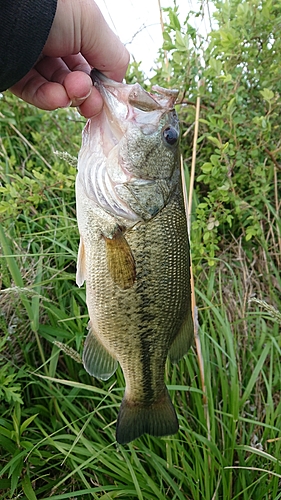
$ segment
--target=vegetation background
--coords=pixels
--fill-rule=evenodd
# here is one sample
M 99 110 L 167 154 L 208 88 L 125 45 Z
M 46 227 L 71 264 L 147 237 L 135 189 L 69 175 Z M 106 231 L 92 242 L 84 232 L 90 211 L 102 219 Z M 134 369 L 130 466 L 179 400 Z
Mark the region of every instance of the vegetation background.
M 177 435 L 161 439 L 145 436 L 124 447 L 115 444 L 115 422 L 124 387 L 122 372 L 104 384 L 88 376 L 79 362 L 87 320 L 84 289 L 74 286 L 78 236 L 75 214 L 74 183 L 83 120 L 75 111 L 65 110 L 49 113 L 35 109 L 6 92 L 0 99 L 1 140 L 0 145 L 1 288 L 0 297 L 0 499 L 106 499 L 273 500 L 281 499 L 281 342 L 279 329 L 281 321 L 281 264 L 280 184 L 281 2 L 274 0 L 228 1 L 214 2 L 216 26 L 205 41 L 196 33 L 188 19 L 180 25 L 176 6 L 167 10 L 169 17 L 153 83 L 180 89 L 182 104 L 178 106 L 182 129 L 182 151 L 186 182 L 189 187 L 196 104 L 200 96 L 199 134 L 195 144 L 197 154 L 191 237 L 202 354 L 198 359 L 195 348 L 176 366 L 167 365 L 167 382 L 179 417 L 180 429 Z M 128 73 L 128 82 L 144 80 L 135 62 Z M 199 367 L 203 364 L 206 387 L 202 386 Z M 67 162 L 57 151 L 71 155 Z

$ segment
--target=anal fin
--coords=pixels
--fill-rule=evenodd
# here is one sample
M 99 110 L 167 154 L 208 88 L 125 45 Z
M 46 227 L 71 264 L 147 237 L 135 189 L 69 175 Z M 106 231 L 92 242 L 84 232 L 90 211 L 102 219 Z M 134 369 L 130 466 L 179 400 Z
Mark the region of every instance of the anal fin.
M 113 375 L 117 368 L 118 364 L 117 360 L 112 357 L 97 337 L 91 326 L 91 322 L 89 322 L 88 328 L 89 332 L 86 338 L 84 346 L 83 354 L 82 358 L 84 367 L 89 374 L 99 379 L 103 380 L 107 380 Z
M 194 328 L 192 314 L 190 310 L 178 334 L 174 340 L 170 348 L 169 353 L 169 357 L 172 362 L 175 363 L 181 359 L 188 351 L 192 343 L 194 336 Z

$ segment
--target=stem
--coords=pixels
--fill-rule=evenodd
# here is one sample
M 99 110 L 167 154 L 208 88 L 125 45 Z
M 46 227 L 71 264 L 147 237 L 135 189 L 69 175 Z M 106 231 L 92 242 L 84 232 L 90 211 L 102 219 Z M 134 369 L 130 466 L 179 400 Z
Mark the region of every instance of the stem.
M 162 13 L 161 0 L 158 0 L 158 5 L 160 18 L 160 22 L 162 34 L 162 38 L 165 30 L 164 25 L 163 17 Z M 164 56 L 166 68 L 168 69 L 168 55 L 166 50 L 164 48 Z M 168 82 L 170 81 L 170 77 L 168 75 Z M 164 43 L 164 39 L 163 37 L 163 41 Z
M 208 401 L 205 381 L 204 366 L 204 361 L 202 353 L 200 338 L 198 332 L 199 327 L 194 282 L 194 278 L 192 264 L 192 257 L 191 260 L 190 270 L 191 292 L 191 302 L 194 325 L 194 336 L 196 348 L 199 367 L 201 383 L 203 395 L 203 402 L 208 434 L 209 441 L 211 437 L 210 426 L 210 417 L 208 409 Z M 196 102 L 196 108 L 195 121 L 193 145 L 191 168 L 190 178 L 189 195 L 187 200 L 186 186 L 184 181 L 183 162 L 181 160 L 181 168 L 184 199 L 187 215 L 187 222 L 189 238 L 190 238 L 191 228 L 192 201 L 194 189 L 195 169 L 196 162 L 197 144 L 199 126 L 200 106 L 200 96 L 198 95 Z M 199 82 L 199 87 L 203 83 Z

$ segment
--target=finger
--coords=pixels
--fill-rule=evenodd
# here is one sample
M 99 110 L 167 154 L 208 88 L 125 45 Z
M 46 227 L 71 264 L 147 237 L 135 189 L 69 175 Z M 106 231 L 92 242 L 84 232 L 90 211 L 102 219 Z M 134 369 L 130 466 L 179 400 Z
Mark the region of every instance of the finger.
M 128 65 L 130 56 L 127 50 L 115 33 L 111 30 L 102 15 L 96 4 L 92 3 L 91 5 L 95 10 L 94 14 L 95 18 L 95 28 L 93 31 L 92 23 L 93 17 L 86 15 L 85 9 L 81 12 L 85 14 L 82 19 L 83 33 L 85 34 L 83 38 L 80 51 L 91 66 L 99 70 L 110 78 L 120 81 L 124 78 Z
M 36 68 L 41 75 L 47 80 L 59 83 L 64 86 L 73 106 L 78 106 L 89 96 L 93 85 L 90 76 L 89 77 L 90 68 L 83 57 L 80 54 L 67 57 L 63 60 L 59 58 L 44 57 L 36 66 Z M 87 74 L 82 70 L 87 69 Z
M 36 64 L 36 69 L 46 80 L 59 83 L 64 86 L 66 91 L 73 106 L 78 106 L 83 103 L 86 98 L 90 95 L 92 87 L 93 87 L 91 79 L 88 73 L 90 72 L 90 67 L 81 54 L 76 54 L 78 55 L 69 56 L 63 59 L 57 58 L 45 57 Z M 83 72 L 87 69 L 87 73 Z
M 13 93 L 27 102 L 41 109 L 48 110 L 52 110 L 69 106 L 71 102 L 64 86 L 56 82 L 49 82 L 43 76 L 39 74 L 37 70 L 34 67 L 26 76 L 13 86 L 10 89 Z
M 66 77 L 70 72 L 70 70 L 66 63 L 60 58 L 53 58 L 44 56 L 33 68 L 43 77 L 50 82 L 56 82 L 62 85 Z
M 81 115 L 82 115 L 86 118 L 90 118 L 100 113 L 102 109 L 103 105 L 103 101 L 101 96 L 100 94 L 94 86 L 90 95 L 88 98 L 84 100 L 82 104 L 80 104 L 78 108 Z
M 82 54 L 78 53 L 73 55 L 66 56 L 62 58 L 64 62 L 71 71 L 82 71 L 86 73 L 86 74 L 90 74 L 92 68 L 86 60 L 82 55 Z
M 90 107 L 94 106 L 94 109 L 92 109 L 93 114 L 97 114 L 101 110 L 102 106 L 102 98 L 95 95 L 99 93 L 93 87 L 92 81 L 89 75 L 81 71 L 73 71 L 66 76 L 64 82 L 64 86 L 69 97 L 72 102 L 72 106 L 80 106 L 91 94 L 94 89 L 94 96 L 93 100 L 90 100 L 89 103 Z M 95 109 L 96 104 L 98 105 L 98 110 Z
M 41 109 L 48 110 L 53 110 L 66 107 L 70 105 L 79 106 L 80 113 L 87 118 L 91 117 L 99 113 L 103 106 L 103 101 L 101 96 L 97 89 L 92 86 L 92 82 L 89 76 L 82 72 L 67 73 L 63 86 L 56 82 L 49 82 L 33 68 L 27 75 L 10 89 L 13 93 L 27 102 Z
M 69 73 L 73 71 L 80 71 L 85 73 L 89 75 L 92 69 L 85 59 L 81 54 L 74 54 L 62 58 L 58 57 L 54 57 L 44 56 L 39 60 L 35 66 L 39 73 L 43 76 L 50 81 L 56 81 L 59 83 L 63 83 L 65 76 Z

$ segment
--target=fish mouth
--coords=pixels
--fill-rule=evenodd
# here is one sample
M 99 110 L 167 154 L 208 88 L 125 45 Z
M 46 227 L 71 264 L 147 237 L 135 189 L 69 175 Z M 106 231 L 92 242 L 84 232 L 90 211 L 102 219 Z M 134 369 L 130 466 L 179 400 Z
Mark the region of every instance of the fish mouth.
M 164 206 L 167 195 L 167 189 L 166 175 L 153 175 L 150 171 L 135 167 L 134 163 L 130 163 L 134 158 L 134 153 L 127 162 L 127 146 L 128 138 L 135 140 L 136 148 L 142 151 L 142 145 L 137 143 L 140 136 L 140 142 L 148 142 L 153 151 L 155 139 L 146 141 L 144 136 L 156 133 L 157 141 L 160 120 L 177 128 L 178 124 L 174 106 L 179 91 L 164 89 L 157 86 L 152 89 L 157 93 L 152 94 L 144 90 L 138 83 L 130 85 L 115 82 L 94 69 L 90 75 L 94 85 L 103 97 L 104 105 L 101 113 L 89 119 L 83 131 L 83 139 L 78 161 L 78 171 L 79 181 L 82 185 L 87 198 L 111 215 L 126 221 L 126 227 L 131 227 L 138 222 L 149 219 L 153 216 Z M 142 208 L 143 199 L 147 199 L 146 204 L 153 204 L 153 208 Z M 157 204 L 153 198 L 154 192 L 158 194 Z
M 162 115 L 167 113 L 173 110 L 178 96 L 178 90 L 163 88 L 157 85 L 152 87 L 153 94 L 144 90 L 141 85 L 137 83 L 129 85 L 114 81 L 108 78 L 98 71 L 94 69 L 90 75 L 94 86 L 98 89 L 102 96 L 104 101 L 104 109 L 106 114 L 113 129 L 117 127 L 116 134 L 119 139 L 123 136 L 127 129 L 130 122 L 135 122 L 135 124 L 141 128 L 144 134 L 152 134 L 157 128 Z

